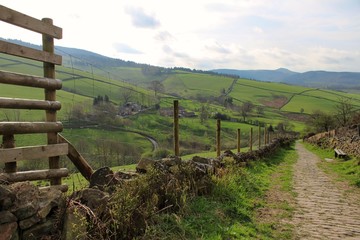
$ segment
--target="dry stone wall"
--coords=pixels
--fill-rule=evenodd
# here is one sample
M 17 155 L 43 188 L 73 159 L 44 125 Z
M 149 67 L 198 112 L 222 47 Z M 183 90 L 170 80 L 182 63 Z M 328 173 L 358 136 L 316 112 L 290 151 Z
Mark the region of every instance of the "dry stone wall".
M 142 176 L 155 176 L 157 180 L 147 179 L 153 183 L 150 189 L 146 189 L 145 196 L 141 196 L 141 201 L 148 202 L 147 195 L 153 204 L 152 208 L 156 209 L 161 212 L 169 206 L 175 211 L 185 190 L 189 193 L 195 195 L 208 194 L 212 188 L 211 175 L 217 174 L 219 170 L 226 167 L 229 161 L 240 167 L 245 167 L 249 161 L 254 161 L 273 154 L 279 148 L 290 144 L 291 139 L 275 139 L 269 144 L 251 152 L 235 153 L 228 150 L 218 158 L 203 158 L 197 156 L 186 162 L 177 157 L 170 157 L 159 160 L 140 159 L 135 172 L 114 172 L 108 167 L 98 169 L 91 177 L 89 187 L 73 193 L 70 197 L 65 198 L 61 191 L 54 188 L 40 189 L 28 182 L 24 182 L 7 185 L 0 185 L 0 240 L 25 239 L 88 239 L 88 235 L 99 235 L 109 232 L 105 229 L 108 225 L 104 224 L 112 221 L 109 205 L 114 198 L 113 194 L 119 189 L 127 185 L 137 187 L 136 179 Z M 136 225 L 138 229 L 146 225 L 141 216 L 136 215 Z M 128 226 L 127 235 L 120 239 L 132 239 L 129 237 L 140 233 L 130 231 L 135 226 Z M 88 227 L 98 224 L 97 231 Z M 154 168 L 159 174 L 151 175 Z M 113 227 L 116 222 L 111 222 Z M 103 235 L 100 239 L 105 239 Z
M 21 182 L 8 185 L 0 185 L 0 238 L 5 240 L 10 239 L 40 239 L 39 236 L 44 238 L 47 236 L 55 236 L 59 234 L 59 209 L 64 207 L 65 199 L 60 190 L 53 188 L 48 188 L 40 189 L 28 182 Z
M 346 154 L 351 155 L 356 157 L 360 157 L 360 138 L 359 131 L 357 126 L 350 127 L 342 128 L 334 130 L 328 132 L 320 133 L 305 139 L 309 143 L 317 145 L 323 148 L 338 148 L 345 152 Z

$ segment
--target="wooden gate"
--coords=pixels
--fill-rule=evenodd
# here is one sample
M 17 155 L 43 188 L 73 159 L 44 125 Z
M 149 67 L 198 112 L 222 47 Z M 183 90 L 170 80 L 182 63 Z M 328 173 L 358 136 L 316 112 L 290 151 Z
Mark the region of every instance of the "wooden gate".
M 4 173 L 0 173 L 0 181 L 13 182 L 29 180 L 37 180 L 50 179 L 50 184 L 55 185 L 64 191 L 68 190 L 66 185 L 61 185 L 61 178 L 69 175 L 68 169 L 60 168 L 59 159 L 61 155 L 68 155 L 78 168 L 83 175 L 88 179 L 92 173 L 92 169 L 71 144 L 61 136 L 57 134 L 63 130 L 63 124 L 57 121 L 57 112 L 61 107 L 61 103 L 56 100 L 56 90 L 61 89 L 62 84 L 61 80 L 55 79 L 55 65 L 61 65 L 62 61 L 62 56 L 54 54 L 54 38 L 58 39 L 62 39 L 62 29 L 54 25 L 51 19 L 47 18 L 40 20 L 34 18 L 0 5 L 0 20 L 38 33 L 42 34 L 43 49 L 39 50 L 15 44 L 0 40 L 0 52 L 12 55 L 43 62 L 43 77 L 33 76 L 14 73 L 4 71 L 0 71 L 0 84 L 9 84 L 44 89 L 44 100 L 23 99 L 15 98 L 6 98 L 0 97 L 0 108 L 17 109 L 31 109 L 44 110 L 46 114 L 46 121 L 42 122 L 0 122 L 0 135 L 2 135 L 2 148 L 0 148 L 0 163 L 5 163 Z M 38 133 L 47 134 L 47 145 L 20 147 L 15 147 L 15 135 L 20 134 L 36 134 Z M 49 164 L 49 169 L 17 172 L 17 161 L 24 160 L 42 159 L 43 158 L 48 158 Z

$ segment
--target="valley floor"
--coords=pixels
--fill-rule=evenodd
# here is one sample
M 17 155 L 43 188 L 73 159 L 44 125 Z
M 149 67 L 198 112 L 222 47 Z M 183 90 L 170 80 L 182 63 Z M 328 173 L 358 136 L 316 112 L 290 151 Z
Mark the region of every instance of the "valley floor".
M 295 232 L 295 239 L 360 239 L 360 194 L 353 191 L 349 191 L 349 185 L 336 181 L 330 176 L 320 169 L 317 164 L 320 160 L 316 155 L 305 149 L 301 143 L 296 143 L 296 150 L 299 156 L 294 168 L 294 179 L 293 183 L 294 191 L 296 195 L 295 200 L 295 209 L 292 221 Z

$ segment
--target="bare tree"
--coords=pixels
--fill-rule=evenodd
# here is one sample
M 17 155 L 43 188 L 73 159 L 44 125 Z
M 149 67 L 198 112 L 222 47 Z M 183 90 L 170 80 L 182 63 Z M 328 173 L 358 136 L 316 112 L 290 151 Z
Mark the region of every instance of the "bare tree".
M 150 87 L 149 88 L 154 91 L 155 98 L 157 95 L 157 93 L 162 92 L 164 92 L 165 88 L 163 84 L 160 81 L 156 80 L 154 82 L 153 80 L 150 84 Z
M 240 111 L 242 117 L 245 122 L 246 118 L 253 109 L 254 108 L 254 104 L 252 102 L 248 101 L 242 104 L 242 106 L 240 106 Z
M 204 124 L 208 118 L 209 117 L 208 106 L 206 105 L 202 105 L 200 109 L 200 115 L 199 113 L 200 123 L 203 124 Z
M 120 94 L 124 104 L 128 103 L 133 98 L 134 94 L 134 90 L 130 88 L 123 88 L 120 90 Z
M 289 122 L 290 121 L 285 120 L 284 122 L 281 122 L 277 124 L 277 130 L 280 132 L 285 132 L 292 131 L 292 130 L 294 126 L 294 125 Z
M 333 115 L 317 110 L 318 111 L 314 111 L 310 116 L 311 117 L 309 120 L 308 125 L 313 128 L 312 130 L 316 131 L 314 132 L 319 132 L 328 131 L 332 128 L 333 128 L 335 124 L 335 120 Z
M 256 108 L 256 112 L 258 115 L 259 116 L 264 114 L 264 106 L 258 105 Z
M 338 103 L 335 107 L 336 113 L 336 117 L 337 121 L 340 126 L 346 126 L 350 121 L 351 120 L 354 108 L 353 103 L 352 105 L 352 100 L 349 98 L 341 97 L 343 98 L 339 98 L 339 102 Z

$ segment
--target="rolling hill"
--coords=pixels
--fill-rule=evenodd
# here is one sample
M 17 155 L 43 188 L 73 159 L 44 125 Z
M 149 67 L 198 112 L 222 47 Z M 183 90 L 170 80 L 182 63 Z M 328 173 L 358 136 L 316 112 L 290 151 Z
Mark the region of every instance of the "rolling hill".
M 245 70 L 223 69 L 216 69 L 212 71 L 224 74 L 230 74 L 240 76 L 238 77 L 253 79 L 261 81 L 277 82 L 314 88 L 330 89 L 335 90 L 349 92 L 360 93 L 360 72 L 340 72 L 318 71 L 310 71 L 302 73 L 294 72 L 283 68 L 273 70 Z
M 217 113 L 223 114 L 228 120 L 223 123 L 224 146 L 233 147 L 236 130 L 240 126 L 246 136 L 251 127 L 256 126 L 259 122 L 275 126 L 283 122 L 289 122 L 294 130 L 302 132 L 306 126 L 304 121 L 314 110 L 321 110 L 329 113 L 333 111 L 340 98 L 349 98 L 356 109 L 360 109 L 360 95 L 330 90 L 291 85 L 278 82 L 264 82 L 235 77 L 233 71 L 225 74 L 182 68 L 165 68 L 113 59 L 85 50 L 60 47 L 56 47 L 58 53 L 62 55 L 64 64 L 56 68 L 56 77 L 63 81 L 63 89 L 58 92 L 58 98 L 63 104 L 58 116 L 59 120 L 68 121 L 69 113 L 76 107 L 81 107 L 84 111 L 91 112 L 93 99 L 99 96 L 107 95 L 117 109 L 126 101 L 124 96 L 130 92 L 130 101 L 149 107 L 157 105 L 162 109 L 171 109 L 173 100 L 180 99 L 180 104 L 186 111 L 193 112 L 199 117 L 201 109 L 206 109 L 210 118 L 204 123 L 200 123 L 199 118 L 182 118 L 181 123 L 181 136 L 183 148 L 183 152 L 192 153 L 193 149 L 210 150 L 214 142 L 216 121 L 212 117 Z M 157 110 L 149 110 L 126 118 L 119 121 L 123 130 L 116 130 L 122 132 L 131 131 L 139 131 L 154 137 L 163 148 L 171 148 L 172 118 L 168 116 L 161 116 Z M 42 75 L 41 65 L 33 61 L 0 54 L 0 70 L 19 72 L 35 75 Z M 42 99 L 44 92 L 26 88 L 20 90 L 10 85 L 0 86 L 0 97 L 16 97 Z M 6 110 L 0 110 L 0 120 L 16 118 L 23 120 L 41 120 L 45 116 L 37 114 L 33 111 L 10 112 Z M 252 102 L 256 108 L 263 108 L 261 113 L 254 111 L 244 120 L 240 113 L 239 108 L 243 103 L 248 101 Z M 155 97 L 153 91 L 148 88 L 153 80 L 160 81 L 166 90 Z M 276 72 L 277 77 L 294 77 L 300 74 L 279 68 Z M 84 144 L 82 139 L 77 140 L 83 130 L 78 130 L 75 137 L 73 131 L 65 131 L 69 138 Z M 142 142 L 142 151 L 149 151 L 151 144 Z M 272 72 L 262 71 L 260 75 L 264 77 Z M 231 104 L 225 107 L 225 99 L 231 100 Z M 98 132 L 103 128 L 95 123 L 90 124 L 99 127 Z M 134 136 L 130 136 L 128 142 L 133 142 Z M 79 123 L 79 126 L 83 127 L 89 123 Z

